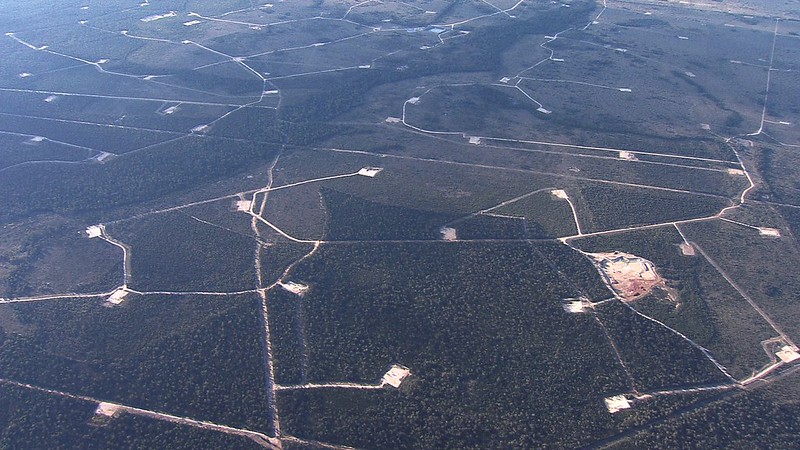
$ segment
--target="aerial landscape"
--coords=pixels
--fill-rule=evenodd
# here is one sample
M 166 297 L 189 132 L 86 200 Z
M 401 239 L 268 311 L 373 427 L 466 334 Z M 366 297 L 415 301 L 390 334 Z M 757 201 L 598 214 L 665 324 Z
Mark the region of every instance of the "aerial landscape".
M 241 0 L 68 0 L 56 3 L 6 1 L 0 26 L 0 448 L 273 449 L 534 449 L 800 448 L 800 155 L 800 4 L 800 0 L 272 0 L 273 4 Z

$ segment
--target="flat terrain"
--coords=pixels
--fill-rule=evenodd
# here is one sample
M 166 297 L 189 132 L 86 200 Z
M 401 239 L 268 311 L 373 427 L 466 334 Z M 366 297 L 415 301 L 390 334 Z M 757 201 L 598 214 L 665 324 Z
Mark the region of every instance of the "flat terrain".
M 0 447 L 85 448 L 483 448 L 797 447 L 798 382 L 800 221 L 799 1 L 690 2 L 637 0 L 539 2 L 528 0 L 401 1 L 299 0 L 258 5 L 237 0 L 49 4 L 34 0 L 0 16 L 0 393 Z

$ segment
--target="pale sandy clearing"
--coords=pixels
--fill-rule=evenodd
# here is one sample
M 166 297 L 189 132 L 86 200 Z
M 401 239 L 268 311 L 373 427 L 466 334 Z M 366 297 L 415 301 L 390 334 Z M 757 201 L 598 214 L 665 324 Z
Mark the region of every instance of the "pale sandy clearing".
M 594 259 L 597 266 L 603 273 L 608 284 L 619 296 L 626 300 L 633 300 L 647 294 L 656 286 L 662 283 L 662 279 L 658 275 L 652 262 L 643 258 L 630 254 L 617 252 L 609 253 L 587 253 Z
M 119 288 L 112 293 L 110 297 L 108 297 L 106 301 L 112 305 L 118 305 L 122 303 L 125 299 L 129 293 L 125 288 Z
M 102 227 L 99 225 L 93 225 L 88 227 L 87 227 L 85 231 L 88 237 L 91 238 L 96 238 L 102 236 Z
M 399 388 L 401 384 L 410 374 L 410 370 L 402 365 L 394 364 L 383 376 L 381 380 L 381 385 L 389 385 L 395 388 Z
M 608 397 L 604 399 L 608 411 L 613 414 L 622 410 L 631 408 L 631 404 L 624 395 L 617 395 L 615 396 Z
M 145 22 L 150 22 L 160 20 L 165 18 L 174 17 L 178 15 L 175 11 L 171 11 L 167 13 L 148 16 L 144 18 L 140 19 L 140 21 Z
M 239 200 L 235 202 L 235 204 L 236 210 L 246 212 L 250 211 L 252 205 L 252 201 L 246 200 Z
M 373 167 L 365 167 L 361 169 L 360 169 L 357 174 L 359 175 L 368 177 L 373 178 L 379 173 L 383 170 L 383 168 Z
M 439 230 L 440 232 L 443 240 L 448 241 L 455 241 L 457 238 L 457 232 L 455 228 L 449 227 L 443 227 Z
M 110 158 L 117 156 L 111 153 L 103 151 L 101 151 L 98 155 L 91 159 L 99 163 L 103 163 L 104 162 Z
M 571 313 L 581 313 L 585 312 L 587 308 L 591 306 L 589 300 L 583 297 L 573 298 L 564 299 L 562 306 L 565 311 Z
M 295 294 L 299 296 L 303 296 L 309 289 L 309 286 L 307 285 L 295 282 L 289 282 L 285 283 L 281 282 L 279 284 L 283 289 L 287 291 Z
M 693 246 L 691 244 L 684 242 L 679 245 L 681 252 L 683 256 L 694 256 L 695 254 L 695 250 Z
M 778 352 L 776 354 L 781 361 L 785 363 L 790 363 L 800 359 L 800 353 L 794 348 L 788 345 L 782 347 L 782 349 Z
M 758 227 L 759 234 L 762 236 L 769 237 L 776 237 L 776 238 L 781 236 L 781 234 L 779 230 L 774 228 L 760 227 Z
M 96 409 L 95 412 L 96 415 L 100 415 L 108 417 L 114 417 L 119 414 L 121 409 L 120 405 L 115 404 L 106 402 L 101 402 Z

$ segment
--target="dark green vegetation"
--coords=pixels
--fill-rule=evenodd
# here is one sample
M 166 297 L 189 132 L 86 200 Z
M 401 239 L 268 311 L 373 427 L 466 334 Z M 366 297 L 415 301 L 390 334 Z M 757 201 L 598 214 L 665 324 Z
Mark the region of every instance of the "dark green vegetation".
M 131 245 L 131 288 L 144 291 L 196 291 L 233 292 L 253 289 L 256 279 L 253 263 L 256 242 L 253 238 L 197 220 L 181 212 L 149 216 L 139 220 L 121 223 L 108 228 L 109 234 Z M 201 244 L 215 242 L 214 246 Z
M 37 212 L 69 212 L 104 209 L 144 201 L 211 182 L 244 170 L 255 161 L 265 161 L 272 157 L 272 148 L 264 145 L 236 143 L 192 137 L 187 137 L 167 145 L 156 146 L 130 156 L 117 158 L 106 164 L 30 166 L 17 166 L 0 173 L 0 214 L 7 218 Z
M 537 193 L 495 210 L 499 214 L 506 214 L 525 218 L 528 233 L 531 238 L 546 238 L 572 235 L 577 233 L 571 209 L 566 201 L 557 199 L 548 191 Z
M 589 260 L 578 252 L 570 250 L 561 243 L 551 242 L 546 242 L 537 245 L 537 249 L 543 258 L 556 270 L 564 274 L 568 274 L 569 280 L 575 290 L 593 301 L 600 301 L 612 297 L 612 292 L 601 279 L 596 269 Z
M 305 343 L 304 339 L 305 329 L 304 298 L 280 288 L 278 288 L 268 294 L 269 320 L 270 330 L 273 343 L 273 352 L 276 382 L 284 385 L 299 384 L 307 382 L 307 363 Z M 301 279 L 293 279 L 293 281 L 306 281 Z
M 691 218 L 712 216 L 731 203 L 726 199 L 652 190 L 647 190 L 596 184 L 584 184 L 580 191 L 584 204 L 588 205 L 588 211 L 582 210 L 582 217 L 588 217 L 583 224 L 583 231 L 598 231 L 667 222 Z
M 761 343 L 778 334 L 745 298 L 752 297 L 796 340 L 799 198 L 796 146 L 798 13 L 783 5 L 747 2 L 758 13 L 744 18 L 737 2 L 613 2 L 506 0 L 411 0 L 404 2 L 297 0 L 261 5 L 240 0 L 79 3 L 33 0 L 9 7 L 0 22 L 0 266 L 0 379 L 0 448 L 248 448 L 253 442 L 122 414 L 111 421 L 91 418 L 96 401 L 109 401 L 271 433 L 282 420 L 285 449 L 317 448 L 328 443 L 365 448 L 486 448 L 663 447 L 795 447 L 796 378 L 780 386 L 761 379 L 742 391 L 688 393 L 683 389 L 730 381 L 708 359 L 710 354 L 741 381 L 770 363 Z M 616 301 L 588 259 L 554 238 L 652 224 L 637 231 L 568 240 L 585 251 L 626 251 L 652 260 L 665 283 L 628 305 Z M 272 391 L 272 370 L 278 384 L 352 382 L 374 385 L 393 363 L 406 364 L 414 374 L 398 389 L 304 388 Z M 124 285 L 136 290 L 119 307 L 103 308 L 103 298 L 75 297 Z M 608 414 L 604 396 L 642 392 L 631 410 Z M 667 221 L 712 217 L 680 228 L 695 245 L 696 256 L 681 255 L 682 236 Z M 100 223 L 130 251 L 84 235 L 85 227 Z M 580 296 L 602 303 L 580 314 L 563 311 L 563 301 Z M 747 225 L 780 228 L 783 238 L 769 240 Z M 236 200 L 251 201 L 264 223 L 236 209 Z M 276 281 L 308 284 L 305 296 L 286 292 Z M 441 227 L 455 227 L 457 242 L 442 242 Z M 384 169 L 374 178 L 353 175 L 364 166 Z M 291 238 L 322 241 L 316 252 Z M 572 205 L 550 193 L 556 189 L 568 192 Z M 266 287 L 266 311 L 255 292 Z M 719 212 L 745 226 L 713 218 Z
M 321 191 L 329 219 L 326 240 L 336 240 L 353 241 L 357 240 L 428 239 L 438 239 L 438 228 L 457 217 L 453 215 L 414 210 L 393 206 L 378 204 L 332 190 L 325 189 Z
M 369 448 L 434 448 L 532 446 L 550 441 L 575 446 L 587 435 L 565 426 L 565 420 L 577 412 L 591 418 L 582 428 L 600 431 L 610 426 L 609 417 L 603 412 L 602 395 L 625 389 L 609 346 L 590 317 L 563 313 L 559 299 L 570 291 L 533 249 L 514 245 L 430 244 L 323 246 L 316 255 L 298 267 L 295 277 L 313 286 L 304 299 L 285 303 L 289 309 L 302 302 L 308 346 L 308 378 L 312 381 L 377 381 L 392 362 L 410 366 L 415 378 L 399 391 L 286 393 L 281 395 L 282 418 L 289 433 Z M 563 380 L 574 380 L 580 387 L 564 389 Z
M 0 169 L 4 169 L 15 165 L 26 163 L 30 164 L 42 161 L 55 161 L 72 162 L 81 161 L 93 156 L 92 150 L 71 147 L 47 141 L 40 141 L 30 136 L 10 135 L 4 135 L 0 134 Z
M 281 384 L 301 381 L 303 363 L 290 359 L 302 357 L 301 334 L 306 335 L 307 379 L 313 382 L 355 381 L 374 384 L 391 363 L 401 363 L 411 368 L 414 377 L 398 391 L 284 391 L 279 396 L 284 428 L 291 434 L 366 448 L 488 448 L 533 447 L 546 444 L 569 447 L 587 443 L 588 429 L 594 437 L 613 432 L 615 426 L 603 408 L 602 397 L 627 391 L 625 379 L 607 341 L 591 315 L 568 314 L 561 309 L 561 298 L 575 293 L 569 282 L 555 273 L 548 259 L 537 248 L 506 244 L 468 244 L 434 243 L 392 245 L 324 244 L 317 254 L 297 267 L 294 278 L 313 286 L 303 298 L 280 292 L 270 298 L 272 325 L 293 329 L 275 336 L 276 359 L 292 368 L 278 376 Z M 622 349 L 643 385 L 650 388 L 693 382 L 721 382 L 715 369 L 698 351 L 658 325 L 632 315 L 624 306 L 611 304 L 600 313 L 617 339 L 629 340 Z M 554 258 L 571 252 L 563 246 L 543 249 Z M 579 430 L 567 426 L 577 414 L 581 417 Z M 636 329 L 631 337 L 622 330 Z M 670 374 L 669 367 L 682 367 Z M 503 398 L 502 404 L 489 400 Z
M 455 225 L 459 239 L 469 240 L 474 239 L 526 239 L 532 236 L 528 231 L 527 222 L 521 218 L 499 217 L 488 214 L 481 214 L 459 223 Z M 534 229 L 534 234 L 538 232 L 538 229 Z
M 312 244 L 302 244 L 285 241 L 281 241 L 262 248 L 261 253 L 262 263 L 261 267 L 264 285 L 268 285 L 278 280 L 287 268 L 294 262 L 301 258 L 312 250 Z
M 652 294 L 631 303 L 632 307 L 667 324 L 713 352 L 714 357 L 729 369 L 736 377 L 746 377 L 770 361 L 759 343 L 764 340 L 775 337 L 776 333 L 769 325 L 725 280 L 699 252 L 694 256 L 684 256 L 678 246 L 684 241 L 673 227 L 664 227 L 659 229 L 583 239 L 574 242 L 584 251 L 593 252 L 621 251 L 645 258 L 653 262 L 660 276 L 665 279 L 665 289 L 658 289 Z
M 121 305 L 113 308 L 103 307 L 100 300 L 74 300 L 2 306 L 3 329 L 0 350 L 0 377 L 137 407 L 263 431 L 270 431 L 259 319 L 260 307 L 255 296 L 211 298 L 131 296 Z
M 34 136 L 42 136 L 48 139 L 73 145 L 78 145 L 115 154 L 121 154 L 160 143 L 178 137 L 172 133 L 160 133 L 133 129 L 113 128 L 101 125 L 87 124 L 77 124 L 67 122 L 25 117 L 14 117 L 0 114 L 0 130 L 26 134 Z
M 798 416 L 800 405 L 796 399 L 787 399 L 786 393 L 794 389 L 792 384 L 797 382 L 797 374 L 759 391 L 733 394 L 717 399 L 698 408 L 662 421 L 657 421 L 643 430 L 608 447 L 615 450 L 632 449 L 711 448 L 750 448 L 754 446 L 764 449 L 779 449 L 796 448 L 800 443 L 800 439 L 796 431 L 799 425 Z
M 109 448 L 113 447 L 144 450 L 158 448 L 193 450 L 199 448 L 221 448 L 256 449 L 261 447 L 247 438 L 226 435 L 207 430 L 158 421 L 147 418 L 124 414 L 102 425 L 92 423 L 96 404 L 68 398 L 60 397 L 3 384 L 0 388 L 0 447 L 9 449 L 24 448 L 70 449 L 79 448 Z
M 725 272 L 736 280 L 747 280 L 747 284 L 739 283 L 746 294 L 753 298 L 791 337 L 800 331 L 800 324 L 791 319 L 800 313 L 800 307 L 795 301 L 800 290 L 800 283 L 793 268 L 800 267 L 800 256 L 797 251 L 797 245 L 792 236 L 773 238 L 761 236 L 757 230 L 722 221 L 691 224 L 685 227 L 687 237 L 701 246 L 709 256 L 724 268 Z M 748 258 L 742 258 L 740 252 L 743 247 L 748 249 Z
M 763 174 L 766 184 L 759 187 L 759 190 L 764 192 L 765 198 L 776 202 L 800 205 L 800 182 L 796 181 L 800 176 L 798 172 L 798 165 L 800 159 L 794 150 L 766 146 L 755 154 L 759 171 Z
M 728 378 L 713 365 L 699 349 L 695 348 L 676 334 L 636 314 L 634 310 L 615 301 L 602 307 L 597 313 L 616 342 L 638 389 L 645 391 L 729 382 Z
M 122 253 L 120 249 L 98 239 L 88 240 L 79 224 L 54 215 L 40 215 L 23 222 L 6 226 L 0 236 L 0 297 L 16 297 L 68 292 L 106 292 L 123 283 Z

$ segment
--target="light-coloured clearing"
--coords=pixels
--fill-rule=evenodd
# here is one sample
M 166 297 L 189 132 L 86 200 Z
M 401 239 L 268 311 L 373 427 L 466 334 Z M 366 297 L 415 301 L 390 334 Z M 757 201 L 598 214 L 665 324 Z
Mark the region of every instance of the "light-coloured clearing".
M 759 234 L 762 236 L 769 237 L 773 237 L 777 238 L 782 236 L 781 235 L 780 230 L 774 228 L 762 227 L 758 227 Z
M 357 174 L 363 176 L 373 178 L 379 173 L 383 170 L 383 168 L 373 167 L 364 167 L 357 172 Z
M 633 153 L 629 151 L 620 151 L 619 154 L 619 159 L 624 160 L 628 160 L 632 161 L 637 159 L 634 153 Z
M 685 242 L 679 245 L 681 252 L 683 256 L 695 256 L 695 251 L 694 247 L 690 244 Z
M 118 305 L 122 303 L 125 299 L 129 293 L 125 288 L 119 288 L 112 293 L 110 297 L 108 297 L 106 301 L 112 305 Z
M 537 108 L 537 111 L 544 114 L 550 114 L 553 112 L 542 107 L 538 107 L 540 108 Z
M 443 240 L 448 241 L 453 241 L 457 240 L 457 232 L 455 228 L 449 227 L 443 227 L 439 230 L 440 232 Z
M 413 104 L 411 105 L 416 105 L 420 100 L 420 98 L 418 97 L 413 97 L 409 99 L 408 98 L 408 103 Z
M 481 143 L 481 138 L 476 136 L 472 136 L 470 137 L 469 138 L 469 143 L 472 144 L 476 144 L 476 145 Z
M 385 120 L 386 123 L 399 123 L 403 120 L 401 118 L 395 117 L 390 117 L 392 116 L 388 117 Z
M 246 200 L 239 200 L 235 202 L 236 211 L 249 212 L 252 206 L 252 201 Z
M 559 199 L 567 200 L 569 198 L 568 195 L 565 190 L 559 190 L 552 190 L 551 193 L 554 196 Z
M 117 416 L 121 411 L 121 406 L 113 403 L 101 402 L 95 410 L 95 414 L 112 418 Z
M 100 152 L 100 153 L 93 158 L 92 159 L 97 162 L 99 163 L 103 163 L 110 158 L 117 156 L 111 153 L 103 151 Z
M 199 125 L 191 129 L 191 132 L 196 133 L 204 133 L 208 131 L 210 127 L 206 124 L 202 125 Z
M 381 380 L 381 385 L 389 385 L 395 388 L 399 388 L 402 382 L 411 374 L 408 368 L 398 364 L 394 364 L 383 376 Z
M 88 227 L 87 227 L 85 231 L 88 237 L 91 238 L 96 238 L 102 236 L 102 227 L 99 225 L 93 225 Z
M 790 363 L 800 359 L 800 353 L 798 353 L 797 349 L 787 345 L 782 347 L 782 349 L 775 354 L 782 362 L 786 363 Z
M 51 95 L 47 97 L 43 100 L 47 103 L 50 103 L 54 101 L 59 97 L 55 95 Z
M 25 72 L 18 74 L 18 77 L 21 78 L 27 78 L 32 76 L 32 74 L 27 72 Z
M 582 313 L 586 311 L 586 309 L 591 307 L 589 300 L 583 297 L 573 298 L 564 299 L 562 306 L 565 311 L 571 313 Z
M 299 296 L 303 296 L 309 289 L 309 286 L 307 285 L 295 282 L 288 282 L 284 283 L 282 282 L 277 283 L 285 290 Z
M 510 78 L 508 77 L 504 77 L 499 80 L 502 83 L 508 83 L 510 80 Z
M 604 275 L 609 286 L 621 297 L 626 300 L 633 300 L 647 294 L 656 286 L 662 282 L 656 271 L 653 263 L 643 258 L 630 254 L 618 252 L 610 253 L 586 253 L 594 259 L 595 263 Z
M 145 22 L 151 22 L 159 20 L 166 18 L 173 17 L 177 16 L 177 13 L 175 11 L 171 11 L 167 13 L 148 16 L 144 18 L 140 19 L 140 21 Z
M 182 23 L 185 26 L 193 26 L 202 23 L 202 21 L 198 20 L 193 20 Z
M 616 395 L 604 399 L 605 404 L 608 411 L 613 414 L 618 412 L 622 410 L 631 408 L 631 404 L 624 395 Z

